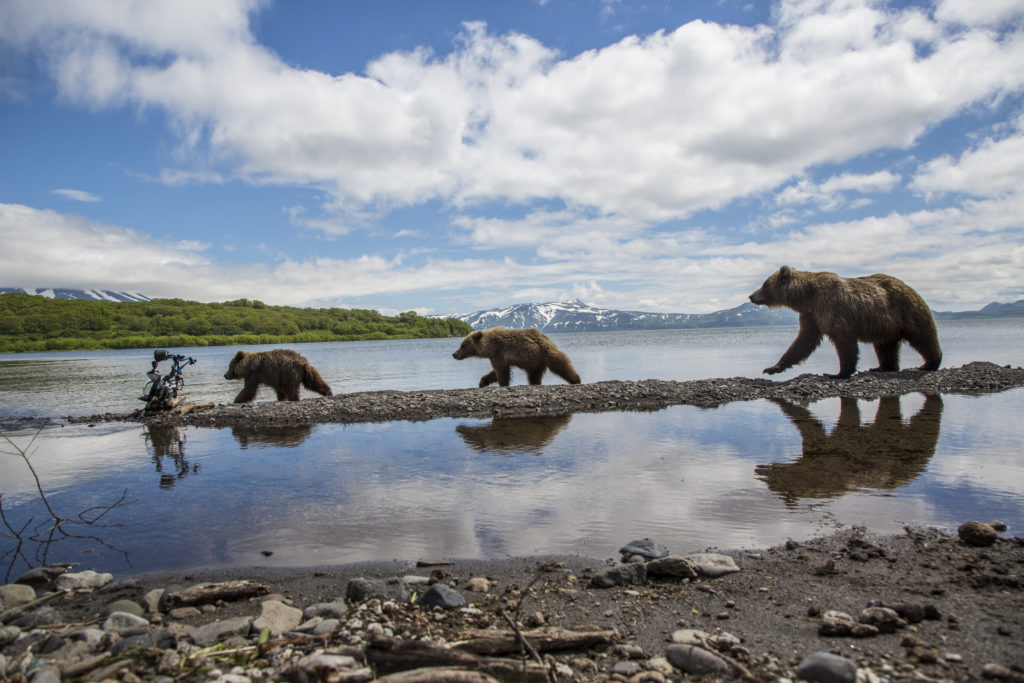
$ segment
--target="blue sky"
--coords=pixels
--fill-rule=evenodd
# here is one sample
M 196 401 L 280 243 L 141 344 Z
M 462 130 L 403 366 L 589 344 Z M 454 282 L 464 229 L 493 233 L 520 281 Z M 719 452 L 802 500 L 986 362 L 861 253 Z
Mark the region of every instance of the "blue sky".
M 177 0 L 5 0 L 0 6 L 0 286 L 102 288 L 205 301 L 256 298 L 271 304 L 373 308 L 386 312 L 461 313 L 516 303 L 574 299 L 613 309 L 698 313 L 737 306 L 779 265 L 857 275 L 883 271 L 908 281 L 937 310 L 964 310 L 1024 296 L 1024 0 L 886 2 L 863 0 L 632 2 L 628 0 L 511 0 L 504 2 Z

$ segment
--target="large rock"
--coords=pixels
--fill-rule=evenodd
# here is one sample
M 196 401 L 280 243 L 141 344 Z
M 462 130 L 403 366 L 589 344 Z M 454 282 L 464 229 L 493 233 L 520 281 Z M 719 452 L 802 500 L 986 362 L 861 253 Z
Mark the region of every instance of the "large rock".
M 109 573 L 98 573 L 92 570 L 85 570 L 85 571 L 74 573 L 65 573 L 58 576 L 55 582 L 56 588 L 60 590 L 93 590 L 105 586 L 113 581 L 113 575 Z
M 269 628 L 271 635 L 277 636 L 295 629 L 302 621 L 303 611 L 280 602 L 272 600 L 267 600 L 261 603 L 261 613 L 253 623 L 254 630 L 262 632 L 263 628 Z
M 986 523 L 977 521 L 972 521 L 962 524 L 958 529 L 958 534 L 961 540 L 970 545 L 978 547 L 984 547 L 992 545 L 995 541 L 997 537 L 997 532 L 992 526 Z
M 660 576 L 683 579 L 696 579 L 699 574 L 697 568 L 693 562 L 686 557 L 670 555 L 665 557 L 654 559 L 647 563 L 647 574 L 650 576 Z
M 740 568 L 732 557 L 723 554 L 713 553 L 700 553 L 686 556 L 700 574 L 705 577 L 716 578 L 729 573 L 740 572 Z
M 618 550 L 621 554 L 623 562 L 627 562 L 632 557 L 638 555 L 642 557 L 646 560 L 650 560 L 667 556 L 671 553 L 668 548 L 656 540 L 648 538 L 644 538 L 631 541 Z
M 129 633 L 133 634 L 146 631 L 150 625 L 147 619 L 125 612 L 114 612 L 107 617 L 102 627 L 105 632 L 111 633 L 124 634 Z
M 466 601 L 463 596 L 446 585 L 440 583 L 436 583 L 426 590 L 416 601 L 417 605 L 429 608 L 438 607 L 445 609 L 454 609 L 465 605 Z
M 27 584 L 7 584 L 0 587 L 0 610 L 8 609 L 21 606 L 33 601 L 36 597 L 36 592 L 34 588 Z

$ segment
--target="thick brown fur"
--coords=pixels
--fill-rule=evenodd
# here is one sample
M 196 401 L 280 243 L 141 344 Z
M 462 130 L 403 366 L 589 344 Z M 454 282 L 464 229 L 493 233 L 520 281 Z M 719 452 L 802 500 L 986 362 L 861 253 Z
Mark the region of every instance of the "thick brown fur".
M 480 357 L 490 359 L 493 370 L 481 378 L 478 386 L 483 387 L 496 382 L 501 386 L 508 386 L 511 378 L 511 367 L 516 366 L 526 371 L 529 383 L 533 385 L 539 385 L 546 370 L 550 370 L 570 384 L 579 384 L 581 380 L 567 356 L 545 335 L 535 329 L 510 329 L 499 327 L 488 330 L 473 332 L 464 339 L 459 349 L 452 354 L 456 360 L 472 357 Z
M 287 349 L 275 349 L 270 351 L 252 352 L 238 351 L 230 363 L 224 378 L 230 380 L 241 379 L 245 381 L 243 388 L 234 399 L 234 403 L 247 403 L 255 398 L 261 384 L 269 386 L 275 390 L 279 401 L 284 400 L 295 401 L 299 400 L 299 385 L 325 396 L 333 396 L 332 391 L 315 368 L 300 353 Z
M 766 280 L 762 287 L 750 295 L 750 302 L 771 307 L 788 307 L 799 313 L 800 329 L 798 336 L 776 364 L 763 371 L 768 374 L 776 374 L 802 362 L 815 350 L 825 335 L 834 343 L 840 366 L 837 378 L 850 377 L 856 369 L 860 342 L 873 344 L 880 365 L 873 371 L 898 371 L 900 346 L 904 340 L 925 359 L 920 370 L 937 370 L 941 363 L 942 355 L 934 319 L 928 306 L 918 293 L 899 279 L 883 274 L 844 278 L 830 272 L 805 272 L 783 266 Z

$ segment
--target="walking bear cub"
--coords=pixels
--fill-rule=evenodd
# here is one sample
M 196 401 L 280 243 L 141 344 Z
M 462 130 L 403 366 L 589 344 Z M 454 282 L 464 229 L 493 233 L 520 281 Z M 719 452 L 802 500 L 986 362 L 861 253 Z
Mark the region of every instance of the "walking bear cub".
M 240 350 L 231 361 L 224 377 L 229 380 L 244 379 L 244 386 L 234 400 L 235 403 L 244 403 L 252 401 L 256 397 L 260 384 L 268 385 L 276 391 L 278 401 L 286 400 L 293 401 L 299 400 L 299 385 L 325 396 L 333 396 L 332 391 L 315 368 L 300 353 L 287 349 L 275 349 L 270 351 L 258 352 L 247 352 Z
M 525 370 L 530 384 L 539 385 L 546 370 L 550 370 L 570 384 L 579 384 L 581 380 L 567 356 L 545 335 L 536 329 L 510 329 L 499 327 L 488 330 L 473 332 L 464 339 L 460 347 L 452 355 L 457 360 L 473 357 L 489 358 L 493 369 L 481 378 L 478 386 L 483 387 L 496 382 L 501 386 L 509 386 L 512 365 Z
M 749 296 L 750 302 L 775 308 L 785 306 L 799 313 L 800 330 L 795 340 L 775 365 L 765 369 L 763 373 L 776 374 L 802 362 L 818 347 L 824 334 L 832 341 L 839 357 L 839 373 L 830 377 L 847 378 L 855 372 L 859 353 L 858 342 L 872 343 L 880 365 L 873 371 L 899 371 L 900 344 L 904 340 L 925 359 L 920 370 L 937 370 L 941 363 L 942 355 L 934 319 L 928 306 L 918 293 L 899 279 L 883 274 L 844 278 L 830 272 L 804 272 L 784 266 L 766 279 L 763 286 Z

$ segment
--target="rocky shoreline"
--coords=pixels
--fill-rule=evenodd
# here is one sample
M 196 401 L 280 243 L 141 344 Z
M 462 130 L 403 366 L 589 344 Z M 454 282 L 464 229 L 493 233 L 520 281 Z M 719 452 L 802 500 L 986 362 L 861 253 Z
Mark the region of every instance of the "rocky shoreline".
M 1024 681 L 1024 539 L 990 537 L 983 548 L 936 529 L 907 528 L 903 534 L 879 537 L 855 527 L 819 539 L 758 551 L 720 551 L 680 557 L 648 538 L 626 545 L 622 559 L 604 562 L 574 557 L 487 561 L 399 563 L 283 570 L 258 568 L 140 576 L 117 580 L 110 575 L 61 567 L 34 571 L 0 590 L 0 679 L 19 682 L 88 681 L 413 681 L 631 681 L 636 683 L 694 679 L 767 681 L 803 679 L 831 683 L 890 681 L 981 680 Z
M 738 377 L 687 381 L 644 380 L 640 381 L 608 381 L 577 385 L 557 384 L 408 392 L 396 391 L 361 392 L 290 402 L 267 402 L 247 404 L 183 404 L 171 410 L 146 414 L 142 411 L 64 417 L 67 422 L 144 422 L 152 424 L 211 426 L 377 422 L 395 420 L 417 421 L 438 418 L 474 418 L 548 416 L 574 413 L 662 409 L 676 404 L 711 407 L 734 401 L 775 399 L 804 404 L 828 397 L 851 396 L 867 399 L 911 393 L 986 393 L 1024 386 L 1024 369 L 983 362 L 973 362 L 960 367 L 929 372 L 913 370 L 889 373 L 862 372 L 844 380 L 806 374 L 784 381 Z

